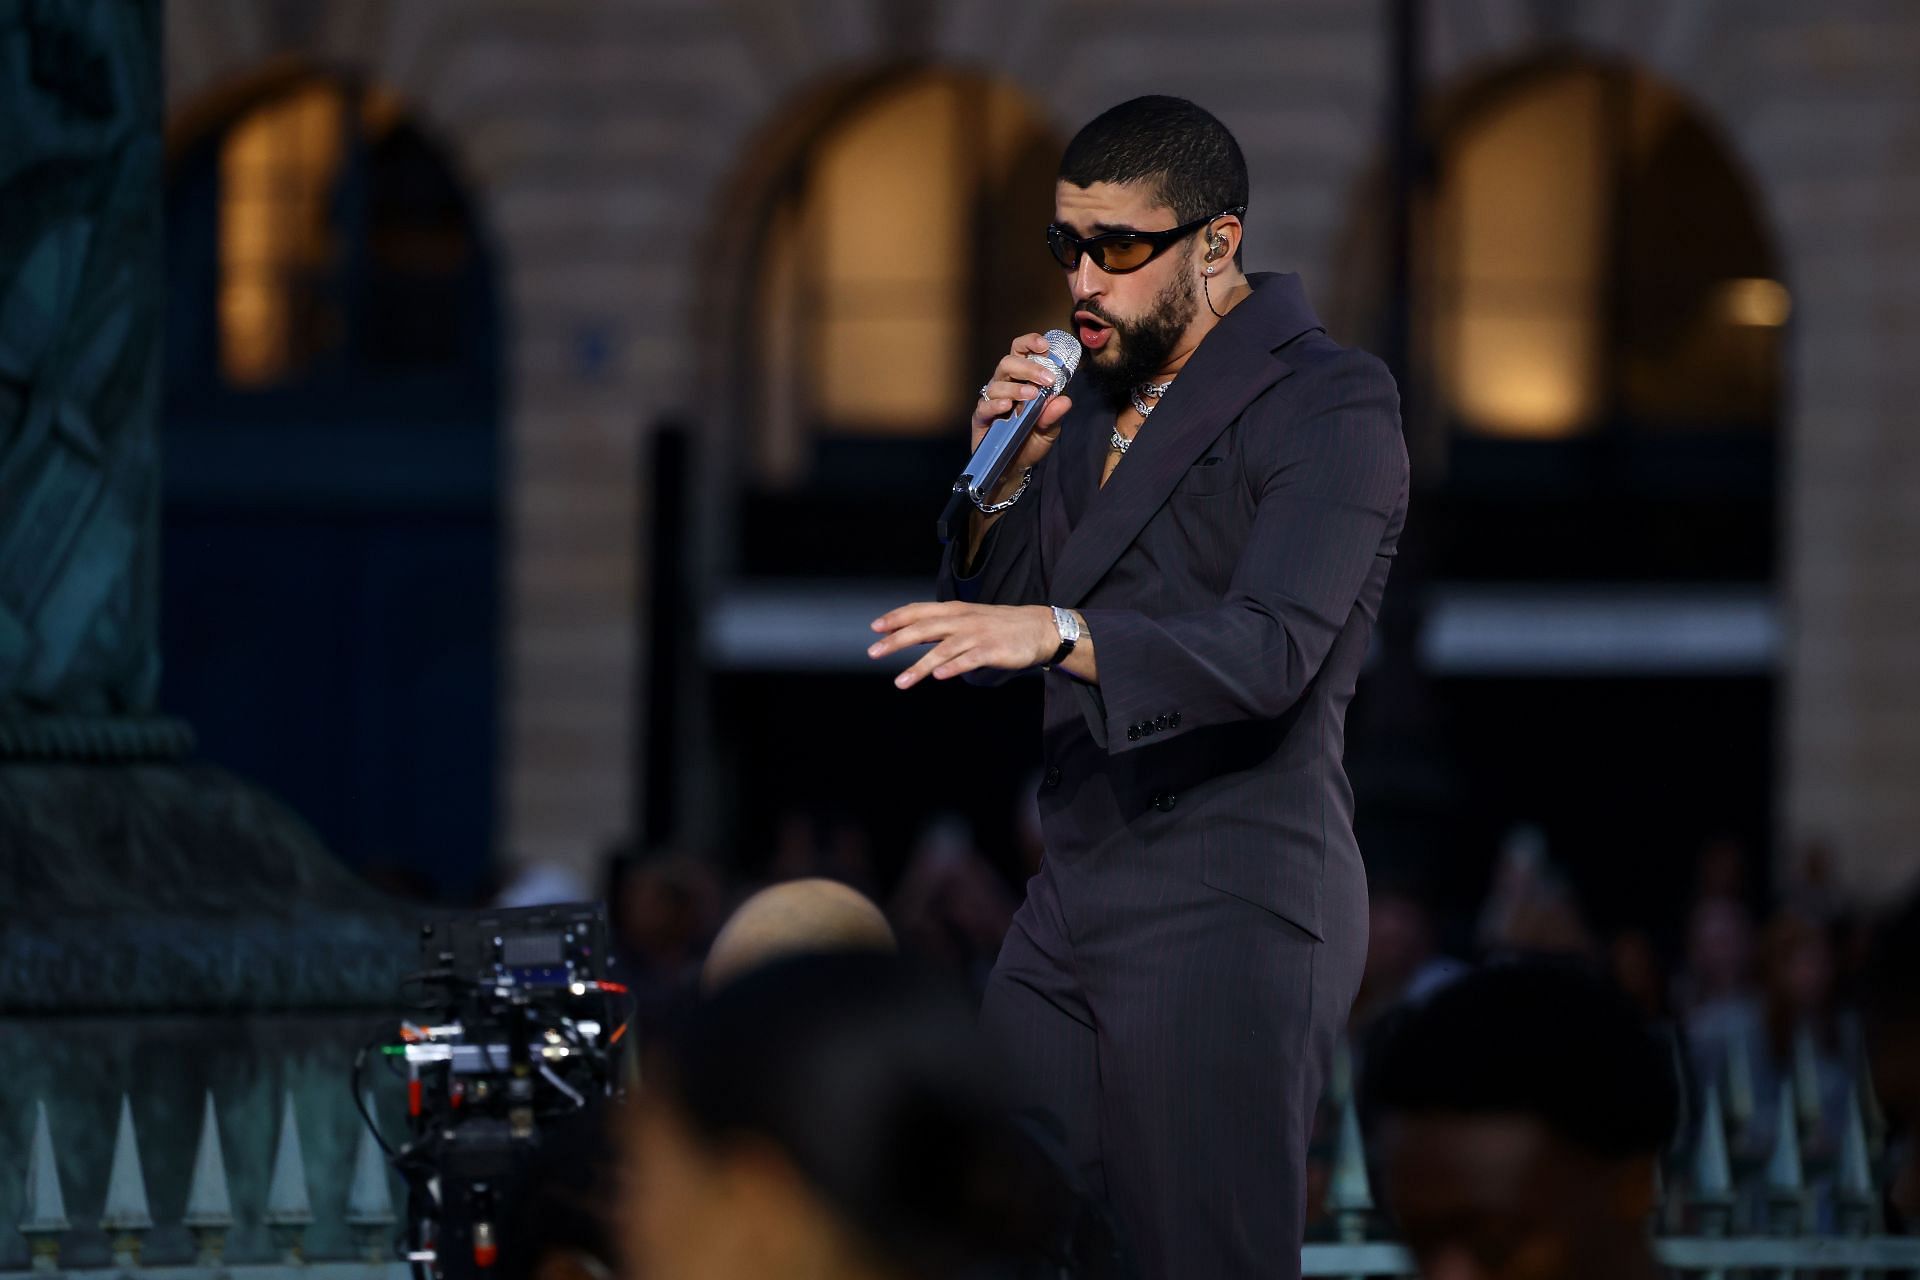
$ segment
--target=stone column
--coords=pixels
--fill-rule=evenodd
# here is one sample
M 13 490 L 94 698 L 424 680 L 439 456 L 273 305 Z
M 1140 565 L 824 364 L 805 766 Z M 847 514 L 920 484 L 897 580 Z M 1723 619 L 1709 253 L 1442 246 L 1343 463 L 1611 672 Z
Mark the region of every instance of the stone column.
M 0 11 L 0 45 L 27 74 L 0 110 L 0 469 L 0 759 L 117 759 L 179 756 L 192 741 L 183 725 L 154 716 L 158 684 L 156 423 L 159 400 L 163 271 L 160 250 L 159 5 L 129 2 L 62 6 L 14 5 Z
M 151 1150 L 191 1150 L 199 1102 L 210 1092 L 230 1109 L 227 1129 L 254 1148 L 274 1117 L 248 1099 L 290 1096 L 316 1129 L 315 1148 L 351 1143 L 359 1125 L 343 1083 L 354 1052 L 375 1025 L 391 1025 L 399 980 L 418 960 L 412 915 L 366 888 L 278 801 L 222 770 L 191 761 L 188 726 L 159 715 L 157 438 L 163 313 L 161 19 L 159 0 L 0 0 L 0 278 L 0 1071 L 13 1099 L 45 1099 L 56 1130 L 74 1136 L 61 1155 L 68 1176 L 94 1196 L 108 1181 L 108 1148 L 88 1138 L 122 1093 L 153 1106 L 142 1127 Z M 61 1254 L 75 1266 L 104 1265 L 111 1246 L 98 1231 L 75 1229 Z M 345 1222 L 317 1225 L 309 1241 L 321 1254 L 353 1255 Z M 0 1223 L 22 1218 L 21 1183 L 0 1177 Z M 0 1169 L 25 1167 L 10 1124 L 0 1125 Z M 235 1254 L 261 1257 L 267 1245 L 258 1226 L 234 1234 Z M 0 1271 L 24 1264 L 18 1237 L 0 1240 Z

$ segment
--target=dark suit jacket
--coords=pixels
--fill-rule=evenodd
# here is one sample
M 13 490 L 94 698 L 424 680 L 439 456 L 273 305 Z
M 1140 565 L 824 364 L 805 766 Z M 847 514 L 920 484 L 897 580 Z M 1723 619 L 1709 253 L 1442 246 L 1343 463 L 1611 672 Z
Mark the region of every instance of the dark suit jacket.
M 1053 604 L 1081 610 L 1098 660 L 1097 688 L 1056 671 L 1046 677 L 1041 815 L 1049 857 L 1118 856 L 1145 838 L 1186 847 L 1207 884 L 1263 906 L 1323 939 L 1325 929 L 1364 927 L 1364 875 L 1352 830 L 1352 792 L 1343 768 L 1344 718 L 1369 642 L 1408 503 L 1408 468 L 1393 381 L 1381 361 L 1328 340 L 1294 275 L 1253 275 L 1253 292 L 1204 339 L 1104 487 L 1098 483 L 1114 415 L 1091 394 L 1080 394 L 1022 501 L 995 523 L 964 573 L 951 546 L 940 577 L 940 597 L 999 604 Z

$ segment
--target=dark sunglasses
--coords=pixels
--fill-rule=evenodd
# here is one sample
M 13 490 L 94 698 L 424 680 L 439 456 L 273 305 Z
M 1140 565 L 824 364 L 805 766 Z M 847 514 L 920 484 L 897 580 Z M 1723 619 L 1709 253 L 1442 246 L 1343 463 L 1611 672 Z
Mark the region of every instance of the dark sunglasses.
M 1125 274 L 1140 269 L 1171 246 L 1217 219 L 1226 215 L 1243 216 L 1247 210 L 1243 206 L 1222 211 L 1170 229 L 1156 232 L 1117 232 L 1082 238 L 1056 222 L 1047 228 L 1048 245 L 1052 255 L 1062 268 L 1069 271 L 1076 268 L 1082 254 L 1089 255 L 1100 269 L 1110 274 Z

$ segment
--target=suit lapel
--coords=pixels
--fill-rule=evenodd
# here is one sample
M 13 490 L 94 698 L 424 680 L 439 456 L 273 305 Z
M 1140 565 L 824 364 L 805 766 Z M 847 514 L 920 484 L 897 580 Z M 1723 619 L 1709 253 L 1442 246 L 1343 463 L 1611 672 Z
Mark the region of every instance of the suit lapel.
M 1106 436 L 1111 433 L 1110 416 L 1082 378 L 1066 390 L 1076 402 L 1062 422 L 1062 433 L 1054 451 L 1057 456 L 1056 469 L 1064 502 L 1065 533 L 1080 522 L 1094 493 L 1098 491 L 1098 467 Z
M 1082 404 L 1076 403 L 1061 422 L 1061 434 L 1047 458 L 1047 482 L 1043 491 L 1044 502 L 1041 519 L 1041 559 L 1044 572 L 1049 574 L 1047 585 L 1050 591 L 1050 572 L 1085 504 L 1085 480 L 1077 475 L 1079 444 L 1084 433 L 1082 422 L 1086 416 Z
M 1104 487 L 1097 488 L 1098 461 L 1087 461 L 1082 477 L 1062 484 L 1079 483 L 1088 487 L 1084 508 L 1057 554 L 1049 585 L 1053 603 L 1068 607 L 1079 605 L 1160 508 L 1188 469 L 1257 396 L 1291 372 L 1272 350 L 1317 325 L 1294 276 L 1255 276 L 1255 293 L 1232 311 L 1200 344 Z M 1082 429 L 1082 440 L 1106 418 L 1103 407 Z M 1080 470 L 1082 449 L 1067 458 Z

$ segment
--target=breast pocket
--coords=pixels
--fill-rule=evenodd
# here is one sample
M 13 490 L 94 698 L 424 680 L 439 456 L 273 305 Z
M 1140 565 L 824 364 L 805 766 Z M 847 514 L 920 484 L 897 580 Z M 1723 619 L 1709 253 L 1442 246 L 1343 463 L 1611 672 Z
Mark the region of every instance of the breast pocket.
M 1208 455 L 1189 468 L 1173 490 L 1174 496 L 1200 498 L 1213 496 L 1230 491 L 1239 479 L 1239 469 L 1232 459 L 1221 455 Z

